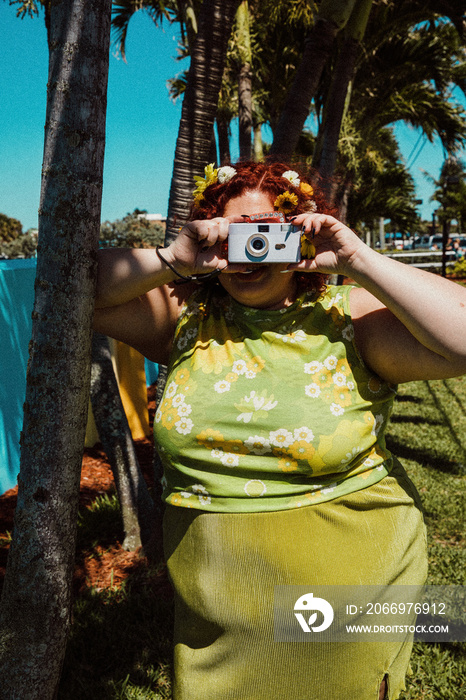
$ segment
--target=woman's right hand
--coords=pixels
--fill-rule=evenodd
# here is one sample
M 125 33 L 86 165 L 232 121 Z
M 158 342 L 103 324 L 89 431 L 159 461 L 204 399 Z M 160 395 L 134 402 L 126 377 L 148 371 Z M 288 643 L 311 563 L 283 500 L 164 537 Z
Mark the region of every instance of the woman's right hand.
M 226 268 L 228 262 L 224 252 L 223 245 L 227 238 L 230 220 L 222 217 L 217 217 L 212 219 L 192 221 L 184 225 L 175 239 L 164 251 L 164 256 L 181 275 L 205 274 L 214 270 Z

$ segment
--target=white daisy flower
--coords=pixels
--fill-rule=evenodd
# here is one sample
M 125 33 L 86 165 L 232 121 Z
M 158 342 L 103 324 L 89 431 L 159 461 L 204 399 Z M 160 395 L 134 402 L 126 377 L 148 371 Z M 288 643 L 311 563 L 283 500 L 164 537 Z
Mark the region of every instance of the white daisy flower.
M 347 381 L 347 387 L 350 391 L 354 390 L 355 386 L 354 382 L 353 381 L 349 381 L 348 383 Z
M 203 505 L 210 505 L 211 501 L 211 497 L 207 495 L 199 495 L 198 498 L 199 498 L 199 502 Z
M 343 338 L 349 341 L 353 340 L 354 336 L 354 329 L 352 325 L 347 325 L 342 330 L 342 334 Z
M 327 487 L 323 489 L 321 489 L 321 493 L 323 494 L 327 494 L 332 492 L 334 491 L 337 484 L 335 481 L 334 483 L 332 483 Z
M 155 416 L 155 420 L 157 423 L 161 421 L 162 416 L 162 412 L 160 407 L 159 407 L 156 412 Z
M 233 167 L 229 166 L 223 166 L 217 170 L 217 179 L 220 184 L 226 184 L 236 175 L 237 171 Z
M 322 367 L 322 363 L 316 360 L 311 362 L 304 365 L 304 372 L 308 374 L 314 374 L 320 371 Z
M 211 450 L 211 456 L 216 459 L 221 459 L 224 453 L 223 450 L 216 448 L 215 448 Z
M 247 365 L 245 361 L 243 360 L 238 360 L 233 363 L 232 370 L 232 372 L 236 374 L 241 375 L 247 372 Z
M 333 381 L 334 384 L 339 387 L 342 387 L 346 385 L 346 375 L 341 372 L 335 372 L 332 377 Z
M 335 416 L 340 416 L 344 414 L 344 408 L 338 404 L 336 403 L 332 403 L 330 407 L 330 412 Z
M 185 399 L 185 395 L 183 394 L 178 394 L 173 398 L 172 403 L 173 407 L 175 407 L 175 408 L 182 405 L 183 404 Z
M 248 438 L 244 443 L 250 452 L 257 455 L 262 455 L 270 451 L 270 444 L 268 439 L 260 436 L 255 435 Z
M 239 462 L 239 457 L 237 454 L 226 452 L 228 453 L 224 453 L 221 459 L 222 464 L 229 467 L 233 467 L 238 466 Z
M 283 178 L 288 180 L 293 186 L 298 187 L 300 183 L 300 181 L 299 174 L 295 171 L 289 170 L 282 174 Z
M 178 406 L 177 411 L 178 416 L 181 418 L 188 416 L 192 412 L 192 408 L 190 404 L 183 403 L 182 404 Z
M 180 434 L 185 435 L 190 434 L 194 426 L 193 421 L 189 418 L 181 418 L 175 425 L 176 431 Z
M 329 355 L 324 361 L 324 366 L 329 370 L 334 370 L 336 367 L 338 363 L 337 357 L 333 355 Z
M 219 380 L 214 386 L 214 388 L 215 392 L 219 393 L 223 393 L 229 391 L 231 386 L 230 382 L 229 382 L 225 380 Z
M 252 379 L 256 377 L 256 372 L 255 372 L 252 370 L 247 370 L 244 374 L 247 379 Z
M 310 397 L 312 398 L 316 398 L 320 395 L 321 391 L 320 387 L 315 383 L 311 383 L 311 384 L 305 386 L 305 394 Z
M 176 382 L 172 381 L 168 386 L 165 392 L 165 398 L 172 398 L 175 394 L 177 389 L 177 385 Z
M 196 484 L 191 487 L 193 492 L 194 493 L 199 494 L 203 494 L 208 495 L 208 491 L 207 490 L 203 485 L 199 484 Z
M 269 436 L 270 444 L 271 444 L 277 447 L 287 447 L 294 442 L 294 438 L 292 433 L 285 429 L 277 429 L 279 430 L 269 432 Z
M 372 467 L 374 464 L 374 460 L 370 457 L 368 457 L 364 460 L 363 465 L 363 466 L 368 467 Z
M 299 441 L 312 442 L 314 436 L 313 431 L 306 426 L 295 429 L 293 433 L 295 441 Z

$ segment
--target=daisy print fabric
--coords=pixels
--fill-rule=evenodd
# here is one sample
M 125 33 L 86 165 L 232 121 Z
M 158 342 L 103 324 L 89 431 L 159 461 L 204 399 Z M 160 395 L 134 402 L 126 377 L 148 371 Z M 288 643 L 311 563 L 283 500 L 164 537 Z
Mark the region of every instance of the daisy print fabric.
M 396 390 L 370 371 L 358 355 L 349 310 L 349 286 L 327 288 L 323 294 L 307 293 L 286 309 L 260 310 L 242 306 L 219 289 L 200 289 L 190 298 L 178 324 L 164 395 L 156 412 L 154 430 L 159 453 L 164 465 L 163 499 L 171 505 L 223 512 L 268 511 L 299 507 L 331 499 L 361 489 L 382 479 L 391 470 L 392 458 L 385 445 L 384 434 Z

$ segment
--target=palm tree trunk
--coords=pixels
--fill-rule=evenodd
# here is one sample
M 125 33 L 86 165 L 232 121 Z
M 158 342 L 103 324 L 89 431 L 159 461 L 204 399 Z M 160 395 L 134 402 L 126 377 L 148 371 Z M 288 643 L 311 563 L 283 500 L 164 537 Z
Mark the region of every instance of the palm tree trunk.
M 111 1 L 70 0 L 51 4 L 50 12 L 50 44 L 48 91 L 39 226 L 39 241 L 32 334 L 21 445 L 21 461 L 15 522 L 0 609 L 0 674 L 3 697 L 48 700 L 55 696 L 62 665 L 71 616 L 71 585 L 74 563 L 80 475 L 88 406 L 90 367 L 91 328 L 96 274 L 96 253 L 99 239 L 111 9 Z
M 180 227 L 188 218 L 192 200 L 193 176 L 202 174 L 210 152 L 211 138 L 223 73 L 227 45 L 239 0 L 204 0 L 200 12 L 198 34 L 192 54 L 177 140 L 168 207 L 166 241 L 172 241 Z
M 253 158 L 255 162 L 262 162 L 264 158 L 263 142 L 262 135 L 262 124 L 256 124 L 253 131 L 254 135 L 253 144 Z
M 122 549 L 133 551 L 150 542 L 154 523 L 154 506 L 138 462 L 131 433 L 121 399 L 114 371 L 107 336 L 94 332 L 92 344 L 92 359 L 90 396 L 94 418 L 102 445 L 111 465 L 121 509 L 125 536 Z
M 219 161 L 220 165 L 230 164 L 231 160 L 231 157 L 229 140 L 230 136 L 230 123 L 228 119 L 224 118 L 218 113 L 216 118 L 217 124 L 218 140 L 219 152 Z
M 241 160 L 251 160 L 252 114 L 252 82 L 251 65 L 252 61 L 250 40 L 249 23 L 249 9 L 247 0 L 242 0 L 238 8 L 236 15 L 237 37 L 238 49 L 241 64 L 238 76 L 238 105 L 239 127 L 239 152 Z
M 366 28 L 372 3 L 372 0 L 358 0 L 351 16 L 344 30 L 345 38 L 339 53 L 337 64 L 333 76 L 330 91 L 325 106 L 324 117 L 318 135 L 312 166 L 318 170 L 327 189 L 327 196 L 331 202 L 334 197 L 334 191 L 331 184 L 337 161 L 339 135 L 344 114 L 349 102 L 350 86 L 353 79 L 361 42 Z
M 330 55 L 336 35 L 346 24 L 354 7 L 356 0 L 323 0 L 320 7 L 315 23 L 305 41 L 303 56 L 290 89 L 277 127 L 274 134 L 270 155 L 277 159 L 290 160 L 295 149 L 307 118 L 309 114 L 312 100 L 317 90 L 323 70 Z

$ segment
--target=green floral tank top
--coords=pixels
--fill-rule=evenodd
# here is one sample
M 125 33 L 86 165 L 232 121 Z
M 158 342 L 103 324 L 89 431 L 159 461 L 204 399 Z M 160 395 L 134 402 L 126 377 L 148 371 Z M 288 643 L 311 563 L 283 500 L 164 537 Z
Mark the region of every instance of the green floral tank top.
M 334 286 L 321 293 L 307 293 L 290 306 L 279 310 L 261 310 L 240 305 L 220 290 L 199 289 L 190 297 L 177 326 L 164 395 L 156 412 L 154 427 L 156 442 L 164 466 L 163 499 L 171 505 L 221 512 L 269 511 L 294 508 L 321 502 L 362 489 L 381 480 L 391 470 L 392 458 L 385 445 L 384 434 L 396 390 L 368 369 L 357 351 L 349 308 L 350 286 Z

